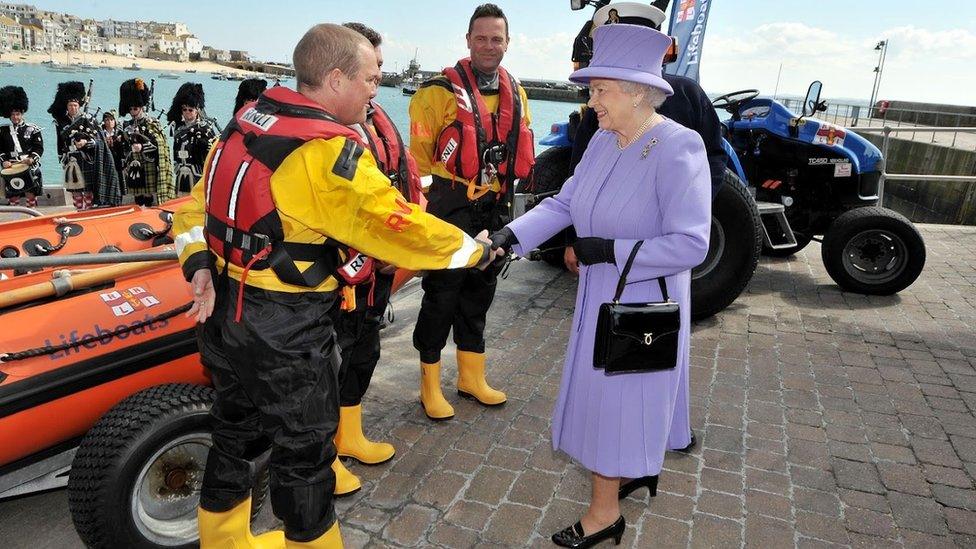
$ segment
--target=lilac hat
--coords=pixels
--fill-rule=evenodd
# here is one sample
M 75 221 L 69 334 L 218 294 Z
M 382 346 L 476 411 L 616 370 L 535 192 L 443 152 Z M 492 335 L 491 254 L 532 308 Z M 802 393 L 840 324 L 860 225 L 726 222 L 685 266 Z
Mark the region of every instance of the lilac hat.
M 645 26 L 625 24 L 612 24 L 598 27 L 594 33 L 594 53 L 589 65 L 574 72 L 568 77 L 571 81 L 582 84 L 588 84 L 592 78 L 600 78 L 622 80 L 648 85 L 661 90 L 668 96 L 673 95 L 673 89 L 661 76 L 663 58 L 672 43 L 667 35 Z

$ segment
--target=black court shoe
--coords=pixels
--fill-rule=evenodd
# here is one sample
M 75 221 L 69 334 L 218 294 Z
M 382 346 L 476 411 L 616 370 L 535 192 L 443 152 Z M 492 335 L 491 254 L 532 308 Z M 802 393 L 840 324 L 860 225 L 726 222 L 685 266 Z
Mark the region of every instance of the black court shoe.
M 655 497 L 656 494 L 659 475 L 655 475 L 653 476 L 646 476 L 631 480 L 621 485 L 618 492 L 618 499 L 623 499 L 627 497 L 636 490 L 642 487 L 647 487 L 651 497 Z
M 625 529 L 625 520 L 621 515 L 613 524 L 602 530 L 588 536 L 584 535 L 584 532 L 580 522 L 575 523 L 574 525 L 552 535 L 551 539 L 553 543 L 559 546 L 579 549 L 592 547 L 607 539 L 613 538 L 615 545 L 619 545 Z

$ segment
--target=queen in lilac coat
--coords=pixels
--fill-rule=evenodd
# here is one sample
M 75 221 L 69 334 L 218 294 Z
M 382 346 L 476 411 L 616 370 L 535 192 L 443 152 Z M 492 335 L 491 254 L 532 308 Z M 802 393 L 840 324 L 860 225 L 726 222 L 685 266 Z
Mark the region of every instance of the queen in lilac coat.
M 608 477 L 634 478 L 657 474 L 661 469 L 681 376 L 687 376 L 690 336 L 690 270 L 702 262 L 708 249 L 710 220 L 710 178 L 705 150 L 700 135 L 667 118 L 622 151 L 618 150 L 615 134 L 600 130 L 593 138 L 575 172 L 558 193 L 508 225 L 519 242 L 514 251 L 526 253 L 571 224 L 579 236 L 612 239 L 615 262 L 581 266 L 573 323 L 565 359 L 561 386 L 552 421 L 552 446 L 570 455 L 588 469 Z M 674 370 L 608 376 L 593 366 L 594 336 L 599 305 L 611 301 L 622 270 L 635 244 L 644 241 L 636 257 L 621 302 L 647 302 L 663 300 L 655 277 L 664 275 L 670 296 L 681 305 L 680 358 Z
M 582 241 L 596 242 L 598 253 L 577 251 L 581 265 L 574 317 L 559 392 L 552 419 L 552 444 L 594 473 L 594 494 L 589 513 L 576 525 L 552 537 L 556 544 L 570 546 L 619 516 L 611 528 L 623 528 L 623 518 L 615 508 L 619 480 L 653 477 L 661 471 L 677 401 L 687 398 L 690 333 L 690 270 L 702 262 L 708 249 L 710 221 L 710 174 L 705 149 L 699 134 L 653 111 L 671 89 L 660 77 L 639 79 L 605 70 L 589 75 L 591 104 L 601 121 L 601 130 L 595 134 L 575 172 L 558 193 L 508 225 L 515 253 L 526 253 L 571 224 Z M 663 300 L 656 278 L 663 275 L 671 298 L 680 304 L 679 357 L 674 370 L 608 375 L 593 366 L 594 339 L 599 306 L 612 300 L 619 277 L 635 244 L 641 241 L 621 302 L 651 302 Z M 648 28 L 625 25 L 611 25 L 597 30 L 593 63 L 616 44 L 626 56 L 631 43 L 639 42 Z M 613 488 L 613 505 L 598 508 L 608 487 Z M 650 92 L 659 93 L 659 101 L 645 108 Z M 600 31 L 619 28 L 621 36 L 615 38 L 608 32 L 601 39 Z M 606 63 L 614 69 L 626 63 L 617 58 Z M 584 255 L 603 257 L 584 265 Z M 655 43 L 671 40 L 652 36 Z M 628 85 L 633 79 L 644 86 Z M 622 27 L 643 28 L 635 32 Z

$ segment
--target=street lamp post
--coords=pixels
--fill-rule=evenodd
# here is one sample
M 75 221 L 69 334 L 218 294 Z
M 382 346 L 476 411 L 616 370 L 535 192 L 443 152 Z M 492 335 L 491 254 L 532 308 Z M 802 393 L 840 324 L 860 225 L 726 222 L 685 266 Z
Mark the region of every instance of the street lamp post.
M 874 49 L 880 52 L 878 65 L 874 68 L 875 78 L 872 89 L 869 107 L 873 111 L 875 102 L 879 90 L 881 78 L 883 71 L 887 48 L 888 44 L 888 40 L 880 40 L 877 44 Z

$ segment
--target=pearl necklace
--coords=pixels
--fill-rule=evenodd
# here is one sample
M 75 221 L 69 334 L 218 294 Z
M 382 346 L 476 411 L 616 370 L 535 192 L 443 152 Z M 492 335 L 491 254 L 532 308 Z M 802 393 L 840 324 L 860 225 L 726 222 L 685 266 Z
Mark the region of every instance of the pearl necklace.
M 618 145 L 618 150 L 623 151 L 627 147 L 636 141 L 645 132 L 652 121 L 657 117 L 657 113 L 653 113 L 644 121 L 634 134 L 625 144 L 621 145 L 618 140 L 617 147 Z

